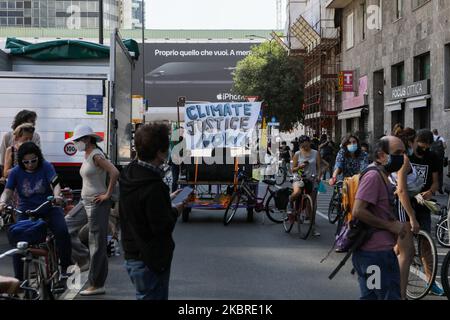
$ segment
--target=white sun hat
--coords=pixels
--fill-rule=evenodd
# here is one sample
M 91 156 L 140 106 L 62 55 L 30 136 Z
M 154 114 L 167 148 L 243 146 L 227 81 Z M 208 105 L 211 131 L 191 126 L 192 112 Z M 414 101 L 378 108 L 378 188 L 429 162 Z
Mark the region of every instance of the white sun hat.
M 103 138 L 94 132 L 92 128 L 88 126 L 84 125 L 79 125 L 75 127 L 72 137 L 69 138 L 65 140 L 66 144 L 68 142 L 72 142 L 80 138 L 87 136 L 91 136 L 95 138 L 96 138 L 97 143 L 103 141 Z

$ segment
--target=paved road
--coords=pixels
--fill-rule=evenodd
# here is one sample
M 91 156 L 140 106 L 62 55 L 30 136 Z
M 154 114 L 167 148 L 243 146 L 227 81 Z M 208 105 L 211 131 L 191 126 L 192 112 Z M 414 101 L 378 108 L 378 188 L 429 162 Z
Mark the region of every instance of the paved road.
M 273 224 L 261 214 L 257 214 L 253 223 L 245 222 L 246 215 L 244 211 L 238 213 L 232 223 L 226 227 L 222 224 L 223 211 L 193 211 L 190 221 L 186 223 L 178 222 L 174 234 L 176 245 L 172 267 L 170 293 L 170 299 L 284 299 L 288 300 L 299 299 L 358 299 L 359 293 L 355 276 L 350 274 L 351 266 L 349 261 L 333 281 L 328 280 L 328 275 L 341 259 L 342 255 L 334 254 L 324 263 L 319 263 L 333 244 L 335 227 L 329 224 L 325 215 L 331 194 L 330 190 L 325 194 L 319 195 L 317 223 L 322 236 L 318 238 L 310 238 L 306 241 L 300 239 L 294 234 L 285 234 L 282 225 Z M 109 259 L 109 276 L 106 284 L 107 294 L 94 299 L 134 299 L 134 289 L 124 269 L 122 256 L 116 256 Z M 10 261 L 0 261 L 0 274 L 11 275 Z M 77 290 L 67 291 L 64 299 L 87 299 L 77 295 Z M 4 235 L 0 233 L 0 251 L 8 248 Z M 440 258 L 446 253 L 445 249 L 439 248 Z M 84 272 L 82 279 L 85 280 L 87 276 Z M 430 295 L 427 299 L 437 299 Z M 443 201 L 444 197 L 440 196 L 438 200 Z

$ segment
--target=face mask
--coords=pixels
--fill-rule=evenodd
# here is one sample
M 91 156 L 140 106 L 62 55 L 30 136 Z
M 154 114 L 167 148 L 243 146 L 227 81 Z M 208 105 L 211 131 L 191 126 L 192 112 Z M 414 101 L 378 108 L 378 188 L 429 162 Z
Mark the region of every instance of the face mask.
M 400 170 L 404 163 L 404 156 L 402 155 L 389 155 L 388 158 L 388 163 L 384 166 L 387 172 L 391 173 L 396 172 Z
M 355 153 L 358 149 L 358 145 L 356 144 L 351 144 L 347 146 L 348 151 L 351 153 Z
M 81 152 L 85 151 L 86 147 L 86 144 L 82 141 L 77 141 L 75 142 L 74 142 L 76 149 L 80 152 Z
M 417 153 L 417 155 L 422 156 L 424 156 L 427 152 L 429 150 L 428 148 L 426 149 L 420 148 L 422 147 L 417 147 L 416 151 Z

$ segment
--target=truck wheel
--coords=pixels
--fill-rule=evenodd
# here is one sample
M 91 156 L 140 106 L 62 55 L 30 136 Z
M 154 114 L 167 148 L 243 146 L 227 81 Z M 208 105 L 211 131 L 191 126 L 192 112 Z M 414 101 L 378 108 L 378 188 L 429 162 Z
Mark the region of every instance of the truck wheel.
M 247 208 L 247 222 L 253 222 L 254 220 L 254 209 L 252 208 Z
M 188 222 L 190 213 L 191 212 L 191 208 L 184 208 L 182 214 L 182 221 L 184 222 Z

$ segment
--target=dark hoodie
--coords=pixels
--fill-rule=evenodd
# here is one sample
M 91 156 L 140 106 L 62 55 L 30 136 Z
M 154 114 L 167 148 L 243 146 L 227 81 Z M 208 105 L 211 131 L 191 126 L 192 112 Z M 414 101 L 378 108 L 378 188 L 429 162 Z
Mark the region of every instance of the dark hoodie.
M 159 273 L 170 269 L 173 253 L 175 246 L 172 235 L 177 218 L 177 211 L 172 207 L 169 193 L 169 189 L 163 181 L 160 172 L 156 169 L 145 167 L 139 164 L 135 159 L 127 167 L 122 170 L 120 177 L 120 197 L 119 206 L 122 235 L 122 242 L 125 255 L 125 259 L 133 259 L 142 261 L 153 271 Z

